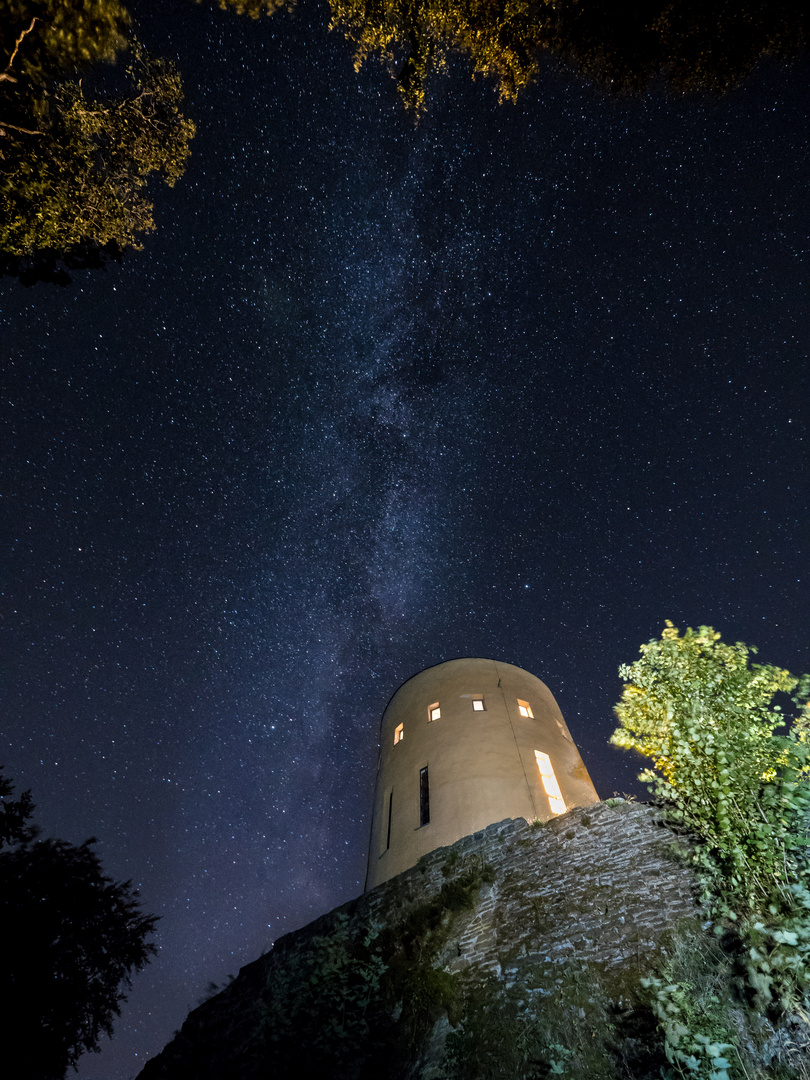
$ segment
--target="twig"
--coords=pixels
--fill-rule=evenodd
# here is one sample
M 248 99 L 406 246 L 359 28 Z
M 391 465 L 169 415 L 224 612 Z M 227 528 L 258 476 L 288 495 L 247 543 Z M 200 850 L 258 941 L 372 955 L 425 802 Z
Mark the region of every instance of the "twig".
M 734 1049 L 740 1063 L 740 1065 L 747 1080 L 749 1080 L 747 1071 L 744 1063 L 736 1044 L 732 1044 L 733 1048 Z
M 35 24 L 39 19 L 34 15 L 28 28 L 23 30 L 17 39 L 9 61 L 5 69 L 0 75 L 0 80 L 12 81 L 16 81 L 13 77 L 8 74 L 15 59 L 20 46 L 25 37 L 32 31 Z
M 41 136 L 45 134 L 44 132 L 36 130 L 27 129 L 4 121 L 0 121 L 0 136 L 5 134 L 4 128 L 9 128 L 22 133 Z

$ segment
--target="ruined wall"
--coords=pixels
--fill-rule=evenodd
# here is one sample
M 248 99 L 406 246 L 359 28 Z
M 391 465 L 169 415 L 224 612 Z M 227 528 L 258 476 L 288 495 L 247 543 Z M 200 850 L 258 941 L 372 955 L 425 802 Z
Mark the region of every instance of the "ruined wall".
M 226 1080 L 285 1075 L 285 1063 L 300 1042 L 300 1055 L 316 1055 L 323 1076 L 440 1076 L 451 1012 L 454 991 L 474 974 L 505 994 L 515 988 L 548 995 L 583 964 L 612 977 L 614 1005 L 656 955 L 665 932 L 685 917 L 698 915 L 690 870 L 671 855 L 674 836 L 661 826 L 655 809 L 645 805 L 612 801 L 570 811 L 534 828 L 521 819 L 502 821 L 422 858 L 416 866 L 277 942 L 272 951 L 244 968 L 228 988 L 192 1012 L 173 1041 L 140 1073 L 142 1080 Z M 421 972 L 422 984 L 409 984 L 410 972 Z
M 383 919 L 395 896 L 400 903 L 416 902 L 422 892 L 436 893 L 444 880 L 442 871 L 447 861 L 479 856 L 494 870 L 495 882 L 483 887 L 473 911 L 460 918 L 446 950 L 448 971 L 462 971 L 472 963 L 511 980 L 524 965 L 538 963 L 564 964 L 570 958 L 582 955 L 609 966 L 621 964 L 656 945 L 664 931 L 682 917 L 696 914 L 691 873 L 672 859 L 669 849 L 675 838 L 657 824 L 657 813 L 648 806 L 621 802 L 614 806 L 603 803 L 575 809 L 534 829 L 522 819 L 501 822 L 423 858 L 419 865 L 364 897 L 371 915 Z

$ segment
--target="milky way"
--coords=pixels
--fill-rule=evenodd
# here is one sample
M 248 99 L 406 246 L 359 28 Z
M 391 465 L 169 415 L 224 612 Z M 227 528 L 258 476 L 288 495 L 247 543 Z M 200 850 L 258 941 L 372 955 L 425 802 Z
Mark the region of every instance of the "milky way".
M 112 1044 L 80 1065 L 80 1077 L 125 1080 L 166 1041 L 211 981 L 222 981 L 282 934 L 361 892 L 380 713 L 400 682 L 421 668 L 461 654 L 494 657 L 528 668 L 552 687 L 601 794 L 636 792 L 639 763 L 607 745 L 620 688 L 616 669 L 664 625 L 712 623 L 727 637 L 759 645 L 764 660 L 806 670 L 807 407 L 807 70 L 766 69 L 728 98 L 610 100 L 549 68 L 517 107 L 498 107 L 493 91 L 457 65 L 430 89 L 430 112 L 416 128 L 401 112 L 390 77 L 369 62 L 358 75 L 319 7 L 255 23 L 178 2 L 140 13 L 149 45 L 178 58 L 198 132 L 188 174 L 173 190 L 155 193 L 159 231 L 119 267 L 78 275 L 66 290 L 4 284 L 4 614 L 8 647 L 3 755 L 8 775 L 32 790 L 45 831 L 79 842 L 94 834 L 108 872 L 138 883 L 146 909 L 161 915 L 158 958 L 138 979 Z

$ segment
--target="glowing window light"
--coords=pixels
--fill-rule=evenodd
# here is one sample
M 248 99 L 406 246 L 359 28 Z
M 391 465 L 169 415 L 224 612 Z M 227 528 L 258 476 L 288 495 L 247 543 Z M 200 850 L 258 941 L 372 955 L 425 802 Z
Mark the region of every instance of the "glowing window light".
M 485 707 L 483 697 L 474 697 L 472 700 L 472 705 L 473 711 L 485 711 Z
M 395 729 L 394 736 L 394 745 L 396 745 L 404 739 L 404 723 L 400 723 Z
M 535 756 L 545 792 L 547 796 L 552 813 L 557 814 L 565 812 L 566 807 L 548 755 L 540 751 L 535 751 Z
M 428 711 L 428 721 L 434 721 L 440 719 L 441 713 L 440 707 L 438 701 L 429 706 Z
M 521 716 L 529 718 L 533 718 L 533 713 L 529 703 L 520 699 L 517 699 L 518 708 Z

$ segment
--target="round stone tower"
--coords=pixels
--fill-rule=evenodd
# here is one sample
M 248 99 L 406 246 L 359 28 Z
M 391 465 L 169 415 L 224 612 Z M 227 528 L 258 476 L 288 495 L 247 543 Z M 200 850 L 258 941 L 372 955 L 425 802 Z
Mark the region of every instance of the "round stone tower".
M 537 677 L 511 664 L 480 658 L 463 658 L 445 662 L 415 675 L 399 688 L 384 711 L 381 728 L 381 746 L 373 812 L 366 889 L 372 888 L 414 865 L 422 855 L 506 818 L 548 819 L 571 808 L 600 801 L 551 691 Z

